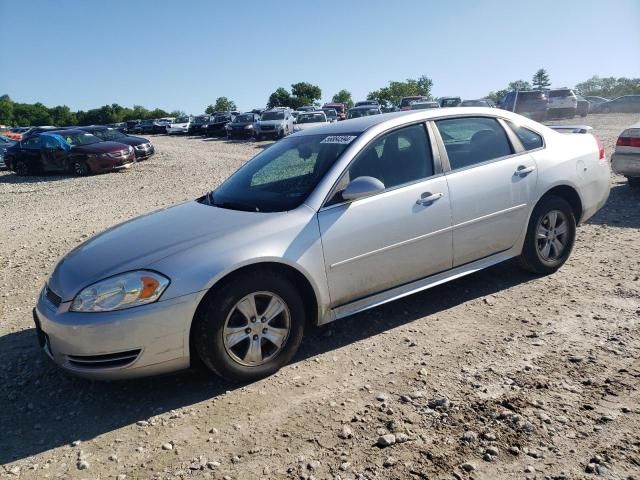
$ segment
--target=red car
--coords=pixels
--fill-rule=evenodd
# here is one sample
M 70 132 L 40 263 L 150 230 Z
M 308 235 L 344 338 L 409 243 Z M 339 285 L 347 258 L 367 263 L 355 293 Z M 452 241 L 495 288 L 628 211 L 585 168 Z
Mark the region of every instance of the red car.
M 135 162 L 135 152 L 131 146 L 109 141 L 103 141 L 99 138 L 85 131 L 76 129 L 50 131 L 35 135 L 17 143 L 6 150 L 5 161 L 6 167 L 20 175 L 28 175 L 46 173 L 72 173 L 79 176 L 101 173 L 130 167 Z
M 322 108 L 323 109 L 335 109 L 337 113 L 337 117 L 339 121 L 345 119 L 346 117 L 346 113 L 347 109 L 345 104 L 343 103 L 325 103 Z

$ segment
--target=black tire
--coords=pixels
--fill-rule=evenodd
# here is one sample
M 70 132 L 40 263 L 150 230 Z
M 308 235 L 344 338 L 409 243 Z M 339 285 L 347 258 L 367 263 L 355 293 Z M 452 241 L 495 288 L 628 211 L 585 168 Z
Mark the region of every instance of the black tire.
M 28 165 L 23 161 L 18 161 L 16 164 L 15 169 L 15 173 L 19 176 L 27 176 L 31 174 L 31 171 Z
M 304 332 L 306 317 L 303 301 L 295 285 L 282 275 L 268 270 L 264 270 L 245 275 L 238 275 L 209 292 L 198 309 L 192 329 L 192 344 L 198 357 L 210 370 L 229 381 L 242 383 L 251 382 L 272 375 L 291 360 L 300 346 Z M 289 327 L 288 334 L 281 347 L 274 357 L 259 365 L 253 366 L 243 365 L 233 357 L 226 347 L 223 333 L 227 320 L 232 318 L 238 302 L 254 292 L 268 292 L 276 295 L 285 303 L 289 314 Z M 247 337 L 246 342 L 247 354 L 251 340 Z M 261 345 L 270 346 L 261 339 Z M 243 343 L 239 342 L 239 348 L 243 348 Z M 254 323 L 260 325 L 259 321 Z
M 576 221 L 573 210 L 566 200 L 554 195 L 547 195 L 541 199 L 534 209 L 530 219 L 522 252 L 518 259 L 518 263 L 525 270 L 538 274 L 551 274 L 558 270 L 570 256 L 575 241 L 576 229 Z M 561 230 L 557 224 L 553 226 L 553 235 L 564 247 L 556 258 L 546 258 L 543 252 L 545 243 L 553 243 L 552 241 L 538 238 L 538 229 L 545 227 L 545 222 L 550 212 L 557 212 L 562 214 L 555 217 L 560 218 L 565 226 L 565 233 L 555 236 L 555 229 Z M 550 247 L 548 254 L 556 247 Z
M 640 177 L 627 177 L 627 180 L 630 187 L 636 188 L 640 188 Z
M 81 176 L 86 176 L 90 174 L 90 170 L 88 166 L 85 161 L 80 159 L 77 159 L 73 161 L 72 166 L 72 170 L 73 174 L 80 177 Z

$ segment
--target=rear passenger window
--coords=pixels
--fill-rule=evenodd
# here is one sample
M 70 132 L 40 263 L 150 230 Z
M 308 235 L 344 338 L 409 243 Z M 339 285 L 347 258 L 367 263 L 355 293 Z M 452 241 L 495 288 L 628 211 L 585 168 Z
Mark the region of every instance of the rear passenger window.
M 23 148 L 30 149 L 39 149 L 41 145 L 41 143 L 40 136 L 34 136 L 20 143 Z
M 435 121 L 439 130 L 445 146 L 450 165 L 452 171 L 513 154 L 513 150 L 505 131 L 496 119 L 481 117 L 463 117 L 458 118 Z
M 517 125 L 510 121 L 507 122 L 509 126 L 520 140 L 526 151 L 541 148 L 544 146 L 543 138 L 538 134 L 528 128 Z

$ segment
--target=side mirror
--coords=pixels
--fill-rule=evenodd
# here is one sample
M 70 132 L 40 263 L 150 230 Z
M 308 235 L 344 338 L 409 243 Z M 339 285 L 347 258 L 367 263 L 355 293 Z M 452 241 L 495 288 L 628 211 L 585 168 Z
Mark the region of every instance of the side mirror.
M 355 200 L 373 195 L 381 192 L 385 190 L 384 184 L 376 178 L 368 176 L 362 176 L 356 178 L 350 182 L 341 194 L 344 200 Z

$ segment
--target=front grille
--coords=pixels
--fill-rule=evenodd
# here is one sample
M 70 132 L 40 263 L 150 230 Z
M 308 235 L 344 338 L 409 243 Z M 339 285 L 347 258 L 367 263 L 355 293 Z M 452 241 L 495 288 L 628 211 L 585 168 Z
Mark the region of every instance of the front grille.
M 275 128 L 275 126 L 273 125 L 265 125 L 260 127 L 260 129 L 264 131 L 274 130 Z
M 45 297 L 56 307 L 57 307 L 61 304 L 62 300 L 62 298 L 54 292 L 47 286 L 45 286 Z
M 67 355 L 68 363 L 72 366 L 84 369 L 98 369 L 124 367 L 134 362 L 142 351 L 139 349 L 128 351 L 108 354 L 96 355 Z

